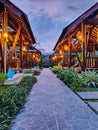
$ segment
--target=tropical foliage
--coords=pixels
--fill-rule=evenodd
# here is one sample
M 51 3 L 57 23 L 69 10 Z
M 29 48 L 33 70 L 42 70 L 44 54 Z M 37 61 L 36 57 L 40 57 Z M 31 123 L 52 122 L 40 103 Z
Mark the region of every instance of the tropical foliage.
M 29 73 L 27 74 L 32 73 L 33 73 L 33 69 L 29 68 L 30 69 L 25 69 L 24 68 L 23 73 Z
M 33 77 L 27 76 L 29 77 L 24 77 L 21 82 L 17 85 L 10 86 L 6 86 L 0 87 L 0 130 L 8 130 L 11 124 L 11 122 L 22 107 L 24 104 L 26 100 L 26 96 L 29 92 L 31 90 L 32 86 L 36 81 L 36 78 L 32 76 Z
M 58 67 L 55 67 L 51 70 L 55 73 L 56 73 L 59 78 L 66 84 L 74 91 L 86 91 L 87 88 L 98 88 L 98 75 L 97 71 L 86 71 L 80 74 L 78 74 L 78 72 L 73 69 L 75 68 L 68 68 L 62 69 Z
M 64 83 L 66 83 L 73 91 L 82 90 L 83 90 L 84 82 L 84 80 L 78 75 L 78 71 L 77 73 L 73 68 L 65 68 L 67 69 L 63 69 L 62 72 L 58 74 L 58 76 L 62 81 L 63 79 Z
M 62 66 L 54 66 L 52 69 L 52 71 L 56 74 L 57 74 L 61 73 L 62 69 Z
M 3 84 L 7 78 L 7 75 L 2 73 L 0 73 L 0 84 Z
M 95 88 L 98 87 L 98 76 L 97 71 L 93 70 L 94 71 L 87 70 L 89 71 L 85 71 L 82 75 L 82 79 L 83 78 L 85 82 L 85 86 L 87 87 L 91 87 Z

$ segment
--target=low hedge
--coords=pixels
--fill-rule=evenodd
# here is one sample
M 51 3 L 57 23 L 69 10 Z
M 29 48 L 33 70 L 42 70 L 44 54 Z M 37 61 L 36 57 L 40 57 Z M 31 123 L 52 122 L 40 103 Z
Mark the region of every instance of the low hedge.
M 5 81 L 7 79 L 7 75 L 2 73 L 0 73 L 0 85 L 2 85 Z
M 56 74 L 57 74 L 61 73 L 63 69 L 62 66 L 54 66 L 52 69 L 52 71 Z
M 83 91 L 84 89 L 84 79 L 80 77 L 79 76 L 78 72 L 77 72 L 72 68 L 65 68 L 67 69 L 63 69 L 61 72 L 61 73 L 58 74 L 58 77 L 66 84 L 74 91 Z
M 92 88 L 96 88 L 97 91 L 98 85 L 98 71 L 92 70 L 94 71 L 87 70 L 89 71 L 82 72 L 81 74 L 77 74 L 79 73 L 73 69 L 75 68 L 72 68 L 74 67 L 61 69 L 58 67 L 53 67 L 52 70 L 55 74 L 57 74 L 58 77 L 74 91 L 76 92 L 77 91 L 85 91 L 92 90 Z
M 64 83 L 68 85 L 68 87 L 69 87 L 74 91 L 84 91 L 85 87 L 84 89 L 84 83 L 85 85 L 84 80 L 84 79 L 79 76 L 78 72 L 75 71 L 74 68 L 63 68 L 62 70 L 62 67 L 56 66 L 57 67 L 53 67 L 52 70 L 56 75 L 57 73 L 57 75 Z
M 29 73 L 27 74 L 33 73 L 33 69 L 25 69 L 24 68 L 23 73 Z
M 30 90 L 31 90 L 32 86 L 36 81 L 36 78 L 32 76 L 31 77 L 29 76 L 25 77 L 24 77 L 18 85 L 8 86 L 10 87 L 6 86 L 0 87 L 0 130 L 8 130 L 10 128 L 12 120 L 14 119 L 16 115 L 23 106 L 26 101 L 26 97 Z

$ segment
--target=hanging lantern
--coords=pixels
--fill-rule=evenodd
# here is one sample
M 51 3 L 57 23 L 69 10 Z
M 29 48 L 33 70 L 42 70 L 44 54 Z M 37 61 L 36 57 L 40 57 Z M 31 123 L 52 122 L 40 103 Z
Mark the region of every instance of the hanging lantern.
M 64 50 L 66 51 L 70 50 L 69 49 L 68 45 L 64 45 Z
M 83 35 L 81 31 L 78 31 L 77 34 L 77 39 L 82 42 L 83 42 Z
M 60 55 L 62 55 L 64 52 L 61 50 L 59 50 Z
M 23 49 L 23 51 L 26 51 L 26 46 L 24 46 Z

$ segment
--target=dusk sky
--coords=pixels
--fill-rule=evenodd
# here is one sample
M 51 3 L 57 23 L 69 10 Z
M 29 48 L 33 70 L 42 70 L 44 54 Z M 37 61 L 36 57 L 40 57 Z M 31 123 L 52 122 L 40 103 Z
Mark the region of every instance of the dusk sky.
M 27 14 L 29 21 L 31 26 L 37 43 L 39 43 L 37 47 L 40 48 L 45 49 L 45 51 L 52 51 L 63 29 L 64 28 L 79 16 L 92 6 L 97 2 L 98 2 L 98 0 L 9 0 L 13 3 Z

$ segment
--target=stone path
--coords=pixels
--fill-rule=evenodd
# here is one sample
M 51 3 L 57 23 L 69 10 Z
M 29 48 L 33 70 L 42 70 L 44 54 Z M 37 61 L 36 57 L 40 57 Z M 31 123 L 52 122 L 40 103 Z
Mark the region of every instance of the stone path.
M 94 110 L 98 115 L 98 92 L 77 92 L 78 95 L 81 99 L 86 100 L 86 101 L 92 110 Z M 90 101 L 91 100 L 93 101 Z
M 98 114 L 98 102 L 88 102 L 89 106 Z
M 76 95 L 61 81 L 48 69 L 43 69 L 42 73 L 41 74 L 38 78 L 38 81 L 34 86 L 27 100 L 27 102 L 25 105 L 25 107 L 16 118 L 12 126 L 11 130 L 98 130 L 98 115 L 93 112 L 80 98 Z
M 98 92 L 77 92 L 78 95 L 83 99 L 88 99 L 89 100 L 94 99 L 98 99 Z

